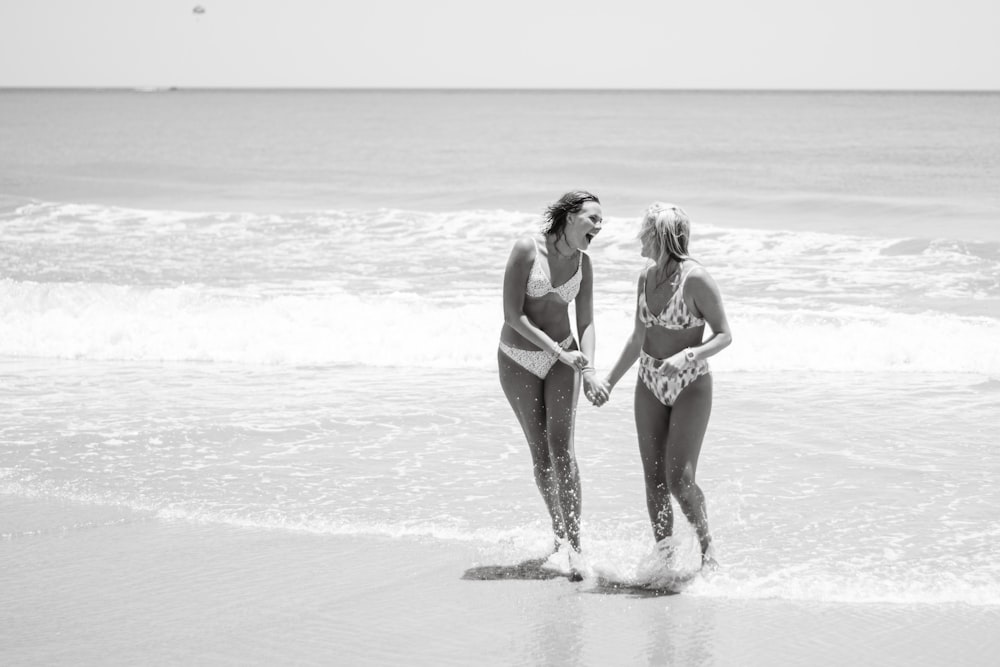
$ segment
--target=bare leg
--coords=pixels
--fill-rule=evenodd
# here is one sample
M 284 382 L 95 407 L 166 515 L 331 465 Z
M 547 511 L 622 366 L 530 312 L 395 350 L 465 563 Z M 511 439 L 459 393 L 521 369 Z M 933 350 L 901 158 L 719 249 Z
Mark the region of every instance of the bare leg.
M 711 553 L 711 538 L 704 495 L 695 480 L 698 460 L 712 407 L 712 378 L 710 374 L 699 378 L 681 392 L 672 408 L 666 442 L 667 477 L 670 490 L 688 520 L 696 530 L 701 547 L 703 562 L 707 565 L 714 565 L 714 559 Z
M 557 540 L 567 538 L 567 530 L 559 500 L 556 476 L 549 448 L 546 421 L 547 412 L 544 397 L 544 381 L 514 362 L 504 354 L 498 351 L 499 378 L 502 388 L 522 428 L 531 452 L 535 481 L 550 516 L 553 532 Z
M 567 539 L 575 551 L 580 552 L 580 522 L 582 502 L 579 471 L 574 450 L 574 435 L 575 413 L 579 389 L 579 381 L 576 372 L 565 364 L 557 363 L 551 370 L 545 380 L 544 389 L 544 400 L 546 412 L 546 428 L 549 454 L 554 468 L 557 494 L 565 525 Z
M 672 535 L 673 519 L 668 482 L 668 467 L 666 459 L 666 447 L 671 408 L 663 405 L 650 391 L 640 379 L 635 389 L 634 408 L 635 421 L 641 460 L 643 466 L 647 506 L 655 541 L 658 542 Z

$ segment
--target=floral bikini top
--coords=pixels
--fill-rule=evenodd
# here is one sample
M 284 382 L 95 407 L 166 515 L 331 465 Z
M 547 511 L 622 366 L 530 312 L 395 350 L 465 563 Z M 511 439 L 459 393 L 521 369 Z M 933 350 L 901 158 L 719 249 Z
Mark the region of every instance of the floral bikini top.
M 638 315 L 640 320 L 648 328 L 654 325 L 673 330 L 680 330 L 693 328 L 706 324 L 704 319 L 693 315 L 683 297 L 683 288 L 687 277 L 692 269 L 685 271 L 682 264 L 681 270 L 682 274 L 677 288 L 660 313 L 655 316 L 649 309 L 646 298 L 645 271 L 642 277 L 642 284 L 638 298 Z
M 526 288 L 526 295 L 535 298 L 539 298 L 554 292 L 565 304 L 570 302 L 578 295 L 582 279 L 582 252 L 580 252 L 579 260 L 577 269 L 573 276 L 560 286 L 554 288 L 550 279 L 541 268 L 539 261 L 541 254 L 538 249 L 537 241 L 535 241 L 536 253 L 528 278 Z

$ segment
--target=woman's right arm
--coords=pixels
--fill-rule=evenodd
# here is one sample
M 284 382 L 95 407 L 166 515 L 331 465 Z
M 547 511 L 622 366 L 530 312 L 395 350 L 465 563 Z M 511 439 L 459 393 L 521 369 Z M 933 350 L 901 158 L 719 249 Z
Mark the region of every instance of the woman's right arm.
M 531 238 L 525 237 L 518 240 L 513 247 L 506 266 L 503 287 L 503 302 L 505 323 L 540 348 L 560 355 L 560 361 L 567 351 L 532 322 L 524 312 L 525 292 L 529 273 L 534 259 L 535 246 Z
M 645 269 L 638 279 L 636 298 L 636 308 L 633 331 L 630 335 L 617 361 L 604 381 L 606 390 L 610 392 L 625 373 L 635 362 L 638 358 L 645 338 L 646 327 L 639 317 L 638 306 L 638 298 L 645 285 Z

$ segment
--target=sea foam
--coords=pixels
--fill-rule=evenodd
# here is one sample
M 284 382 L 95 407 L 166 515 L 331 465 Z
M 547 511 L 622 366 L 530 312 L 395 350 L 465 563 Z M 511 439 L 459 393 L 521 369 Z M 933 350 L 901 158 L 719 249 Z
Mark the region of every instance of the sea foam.
M 259 287 L 221 290 L 195 285 L 161 288 L 85 283 L 38 283 L 0 280 L 0 355 L 10 357 L 146 361 L 184 361 L 290 365 L 370 365 L 484 370 L 495 368 L 496 343 L 503 320 L 497 299 L 481 296 L 461 302 L 407 292 L 367 295 L 331 291 L 272 296 Z M 1000 320 L 932 312 L 908 314 L 871 306 L 813 311 L 755 307 L 737 308 L 729 315 L 736 342 L 712 363 L 729 370 L 872 371 L 953 372 L 1000 376 Z M 609 367 L 631 329 L 631 316 L 624 309 L 599 306 L 595 318 L 600 337 L 598 366 Z

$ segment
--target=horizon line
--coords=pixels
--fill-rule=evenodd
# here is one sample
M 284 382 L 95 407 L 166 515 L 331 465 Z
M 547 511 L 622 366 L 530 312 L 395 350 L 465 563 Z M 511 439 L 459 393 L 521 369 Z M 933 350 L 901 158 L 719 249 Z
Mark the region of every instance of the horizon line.
M 86 86 L 0 86 L 0 91 L 74 91 L 141 92 L 145 93 L 194 91 L 203 92 L 218 91 L 249 92 L 379 92 L 526 93 L 571 93 L 594 92 L 637 93 L 660 92 L 695 93 L 912 93 L 966 94 L 1000 93 L 1000 88 L 781 88 L 763 87 L 759 88 L 723 87 L 716 88 L 594 87 L 584 88 L 562 87 L 558 88 L 536 87 L 456 87 L 348 86 L 166 86 L 140 85 Z

